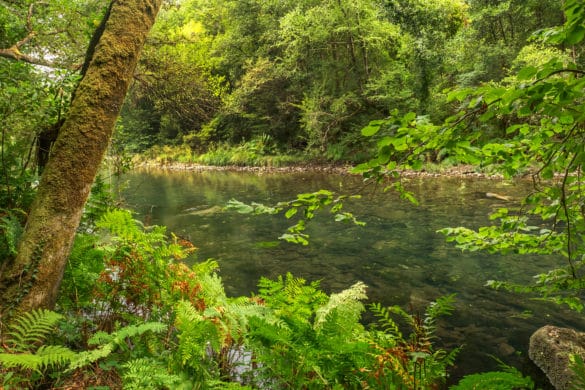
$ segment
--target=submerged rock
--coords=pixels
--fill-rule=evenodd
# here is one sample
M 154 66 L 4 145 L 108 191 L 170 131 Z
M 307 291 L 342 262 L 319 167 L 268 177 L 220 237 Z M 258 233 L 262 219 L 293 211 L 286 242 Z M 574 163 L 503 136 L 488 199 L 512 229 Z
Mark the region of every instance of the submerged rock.
M 548 325 L 539 329 L 530 337 L 529 354 L 530 359 L 544 372 L 554 387 L 559 390 L 570 389 L 570 382 L 573 377 L 573 372 L 570 366 L 570 355 L 577 354 L 585 358 L 585 333 L 576 331 L 572 329 L 555 327 L 555 326 Z
M 219 206 L 215 205 L 204 209 L 191 208 L 184 211 L 188 213 L 188 215 L 201 216 L 207 216 L 217 214 L 223 212 L 223 208 Z
M 506 201 L 511 201 L 512 199 L 512 197 L 505 195 L 500 194 L 491 192 L 486 192 L 488 193 L 485 193 L 486 198 L 491 199 L 496 199 Z
M 505 342 L 501 342 L 503 343 L 498 344 L 498 351 L 501 356 L 507 357 L 514 354 L 517 351 L 514 347 L 509 344 Z

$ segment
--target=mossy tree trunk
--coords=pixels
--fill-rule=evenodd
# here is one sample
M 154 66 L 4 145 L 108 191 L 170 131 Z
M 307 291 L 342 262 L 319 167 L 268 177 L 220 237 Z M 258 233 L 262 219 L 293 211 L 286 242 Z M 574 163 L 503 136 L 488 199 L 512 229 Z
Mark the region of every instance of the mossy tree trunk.
M 73 239 L 92 185 L 109 143 L 122 104 L 147 35 L 154 22 L 163 0 L 113 0 L 106 20 L 83 77 L 77 88 L 67 117 L 61 128 L 42 176 L 20 244 L 18 254 L 12 263 L 0 271 L 1 323 L 13 309 L 20 311 L 36 308 L 50 308 L 54 306 Z

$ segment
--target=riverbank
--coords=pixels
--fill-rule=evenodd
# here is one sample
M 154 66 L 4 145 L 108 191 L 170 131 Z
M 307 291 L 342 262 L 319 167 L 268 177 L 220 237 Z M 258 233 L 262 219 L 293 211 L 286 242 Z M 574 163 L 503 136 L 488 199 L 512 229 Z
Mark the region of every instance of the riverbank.
M 214 166 L 191 163 L 165 162 L 166 163 L 154 162 L 141 162 L 134 166 L 139 169 L 160 169 L 172 171 L 235 171 L 264 173 L 315 172 L 354 175 L 351 171 L 352 165 L 330 164 L 314 164 L 292 165 L 282 167 L 262 166 L 238 166 L 234 165 L 222 166 Z M 412 170 L 404 170 L 400 171 L 401 176 L 406 177 L 463 177 L 474 178 L 501 179 L 502 175 L 489 173 L 482 171 L 478 168 L 471 165 L 445 166 L 435 165 L 431 165 L 427 168 L 424 168 L 418 171 Z

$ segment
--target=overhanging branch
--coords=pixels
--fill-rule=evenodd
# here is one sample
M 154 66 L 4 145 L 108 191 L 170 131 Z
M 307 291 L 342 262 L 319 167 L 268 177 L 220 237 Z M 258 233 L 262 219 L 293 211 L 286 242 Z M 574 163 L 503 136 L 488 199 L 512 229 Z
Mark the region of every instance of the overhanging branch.
M 75 70 L 79 69 L 80 65 L 67 65 L 26 54 L 21 52 L 21 48 L 27 44 L 39 34 L 34 30 L 32 20 L 35 6 L 48 4 L 44 1 L 40 1 L 30 4 L 26 18 L 26 36 L 19 40 L 10 47 L 6 48 L 0 48 L 0 57 L 16 61 L 23 61 L 34 65 L 38 65 L 52 68 L 67 69 Z M 45 36 L 59 34 L 65 32 L 61 30 L 57 30 L 50 33 L 42 34 Z

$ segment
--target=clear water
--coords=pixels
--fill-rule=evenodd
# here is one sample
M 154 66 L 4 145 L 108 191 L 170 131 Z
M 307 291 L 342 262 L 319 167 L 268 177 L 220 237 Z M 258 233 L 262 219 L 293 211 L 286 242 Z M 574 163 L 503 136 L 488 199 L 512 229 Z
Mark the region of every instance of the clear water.
M 551 304 L 504 292 L 494 291 L 483 286 L 488 279 L 496 279 L 530 283 L 533 275 L 548 269 L 563 260 L 545 256 L 493 255 L 482 253 L 464 253 L 445 242 L 444 237 L 436 232 L 440 228 L 457 226 L 476 227 L 490 223 L 488 214 L 499 207 L 508 207 L 511 203 L 485 198 L 486 191 L 518 197 L 528 190 L 529 183 L 509 183 L 497 180 L 450 178 L 412 178 L 405 184 L 419 199 L 419 207 L 401 200 L 393 193 L 364 187 L 359 177 L 317 173 L 261 173 L 218 171 L 188 172 L 145 171 L 128 174 L 122 194 L 128 206 L 138 212 L 138 217 L 154 224 L 165 225 L 173 232 L 192 241 L 199 248 L 198 259 L 218 258 L 227 293 L 236 296 L 252 293 L 260 276 L 275 277 L 289 271 L 308 280 L 321 280 L 321 286 L 328 292 L 339 291 L 360 280 L 368 284 L 370 300 L 388 305 L 397 304 L 416 312 L 422 312 L 426 304 L 440 296 L 457 293 L 456 312 L 440 322 L 439 345 L 448 348 L 464 345 L 451 376 L 457 378 L 465 374 L 498 368 L 493 355 L 526 371 L 533 371 L 527 357 L 528 340 L 533 331 L 546 324 L 583 329 L 585 322 L 581 316 Z M 342 193 L 362 193 L 363 199 L 346 203 L 346 209 L 368 224 L 364 227 L 334 222 L 331 217 L 321 216 L 309 225 L 311 244 L 305 247 L 282 242 L 277 246 L 271 246 L 291 223 L 282 216 L 249 216 L 220 210 L 231 199 L 269 204 L 295 198 L 297 193 L 316 191 L 326 189 Z

